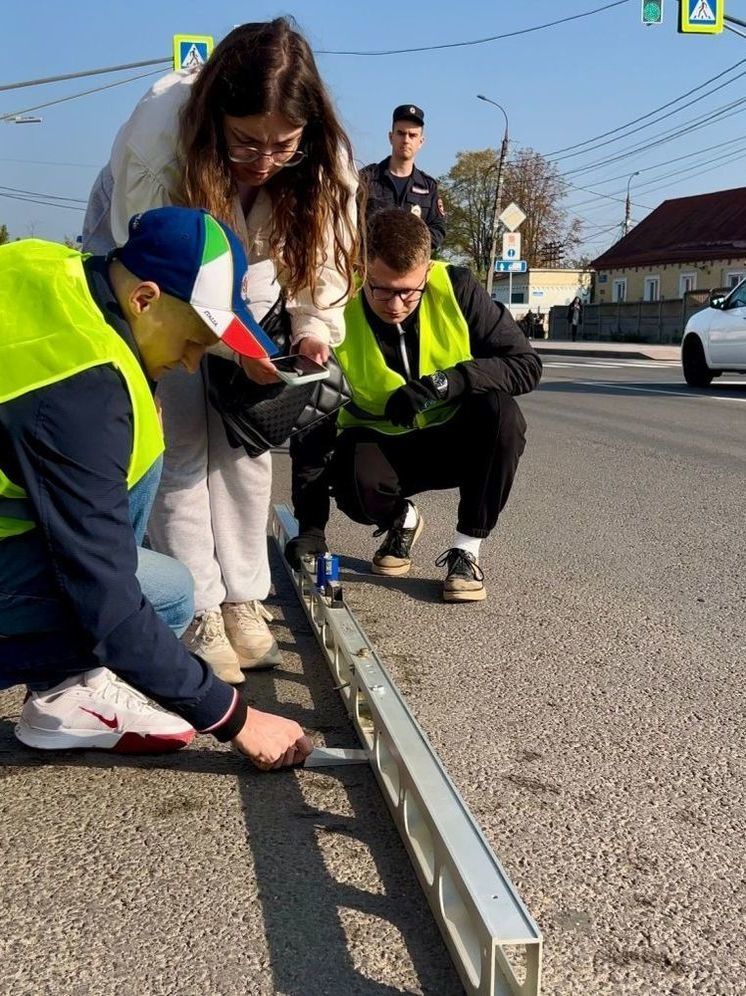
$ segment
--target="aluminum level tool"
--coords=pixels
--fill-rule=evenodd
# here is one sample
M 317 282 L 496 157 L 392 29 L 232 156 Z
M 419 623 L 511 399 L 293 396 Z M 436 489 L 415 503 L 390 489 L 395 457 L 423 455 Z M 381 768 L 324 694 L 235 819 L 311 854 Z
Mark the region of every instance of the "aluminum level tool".
M 362 627 L 344 601 L 334 607 L 307 564 L 295 571 L 285 564 L 358 736 L 465 989 L 469 996 L 539 996 L 542 950 L 541 933 L 409 709 Z M 272 530 L 280 549 L 297 534 L 297 524 L 286 505 L 274 507 Z

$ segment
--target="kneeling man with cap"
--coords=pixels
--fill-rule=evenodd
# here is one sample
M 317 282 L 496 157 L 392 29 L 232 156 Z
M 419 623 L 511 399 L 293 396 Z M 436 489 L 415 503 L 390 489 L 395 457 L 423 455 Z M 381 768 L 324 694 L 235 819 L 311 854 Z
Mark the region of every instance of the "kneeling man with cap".
M 429 490 L 458 488 L 460 495 L 455 536 L 437 563 L 447 569 L 442 594 L 448 602 L 478 601 L 487 597 L 479 557 L 480 542 L 491 533 L 507 500 L 524 446 L 525 422 L 514 397 L 536 388 L 542 371 L 541 360 L 504 307 L 493 302 L 468 269 L 430 260 L 430 234 L 417 216 L 394 209 L 379 212 L 370 219 L 367 244 L 366 278 L 358 295 L 345 307 L 346 339 L 335 351 L 352 389 L 352 403 L 339 413 L 337 438 L 328 424 L 293 441 L 293 496 L 300 533 L 286 551 L 289 561 L 326 549 L 324 531 L 329 514 L 329 484 L 340 509 L 357 522 L 373 524 L 385 539 L 371 560 L 374 574 L 399 577 L 410 572 L 412 548 L 423 530 L 423 517 L 410 497 Z
M 167 206 L 137 216 L 131 220 L 129 242 L 106 258 L 85 256 L 57 244 L 28 239 L 0 247 L 0 353 L 3 371 L 0 387 L 0 689 L 23 683 L 29 690 L 15 734 L 24 744 L 41 749 L 96 748 L 140 753 L 175 750 L 191 741 L 195 729 L 232 743 L 262 768 L 300 762 L 312 748 L 297 723 L 247 708 L 232 687 L 218 679 L 204 662 L 188 653 L 177 637 L 192 619 L 192 578 L 181 563 L 139 547 L 160 471 L 164 441 L 152 393 L 153 382 L 177 365 L 195 372 L 206 349 L 220 339 L 239 354 L 263 358 L 274 348 L 241 299 L 241 282 L 247 268 L 244 251 L 234 234 L 203 211 Z

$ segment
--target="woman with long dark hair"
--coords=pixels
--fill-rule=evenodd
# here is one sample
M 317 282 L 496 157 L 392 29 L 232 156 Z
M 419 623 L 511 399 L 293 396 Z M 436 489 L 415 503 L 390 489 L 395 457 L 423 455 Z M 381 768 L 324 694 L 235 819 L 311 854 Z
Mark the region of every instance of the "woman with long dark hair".
M 138 105 L 116 138 L 108 166 L 99 175 L 90 198 L 84 228 L 84 248 L 101 253 L 126 241 L 129 220 L 136 212 L 172 202 L 207 209 L 234 229 L 244 242 L 249 260 L 247 296 L 259 321 L 281 293 L 291 320 L 293 349 L 323 363 L 344 335 L 343 308 L 351 292 L 358 248 L 355 207 L 356 182 L 350 143 L 338 120 L 307 43 L 286 18 L 241 26 L 228 34 L 199 72 L 175 72 L 158 81 Z M 162 481 L 147 530 L 153 547 L 187 564 L 195 579 L 195 619 L 183 639 L 226 680 L 237 683 L 244 679 L 240 669 L 275 666 L 280 660 L 278 648 L 267 626 L 269 615 L 261 604 L 270 587 L 265 533 L 271 486 L 270 453 L 253 459 L 229 444 L 219 415 L 208 405 L 204 376 L 188 377 L 175 370 L 159 386 L 167 445 Z M 261 384 L 276 379 L 269 360 L 240 359 L 247 376 Z

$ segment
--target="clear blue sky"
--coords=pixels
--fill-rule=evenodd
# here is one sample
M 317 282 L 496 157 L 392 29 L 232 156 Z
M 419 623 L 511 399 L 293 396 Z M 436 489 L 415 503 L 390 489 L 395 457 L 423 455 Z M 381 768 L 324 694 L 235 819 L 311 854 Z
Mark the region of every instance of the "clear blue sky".
M 631 0 L 594 16 L 519 37 L 450 50 L 383 57 L 318 56 L 320 69 L 335 99 L 361 163 L 381 159 L 389 152 L 386 138 L 393 106 L 411 100 L 426 109 L 428 140 L 417 162 L 435 176 L 447 171 L 459 151 L 498 145 L 502 132 L 502 115 L 474 97 L 482 92 L 503 104 L 509 116 L 511 143 L 547 153 L 597 135 L 649 111 L 746 58 L 746 40 L 726 32 L 720 37 L 686 37 L 676 34 L 676 1 L 665 0 L 665 24 L 647 29 L 640 24 L 640 0 Z M 404 4 L 390 0 L 344 5 L 337 0 L 309 0 L 289 6 L 221 0 L 130 0 L 126 3 L 46 0 L 3 0 L 4 58 L 0 82 L 6 83 L 167 56 L 173 34 L 195 32 L 222 37 L 237 23 L 292 13 L 315 49 L 375 50 L 450 43 L 514 31 L 603 6 L 611 0 L 464 0 L 447 4 Z M 10 188 L 85 199 L 99 166 L 106 161 L 113 137 L 150 81 L 143 80 L 39 111 L 43 124 L 0 124 L 0 196 Z M 742 148 L 746 150 L 746 102 L 733 116 L 622 161 L 568 177 L 572 183 L 623 198 L 628 175 L 636 170 L 742 136 L 743 140 L 643 174 L 632 181 L 635 222 L 666 198 L 744 185 Z M 82 212 L 0 197 L 0 220 L 14 235 L 58 238 L 79 233 Z M 564 170 L 572 170 L 656 137 L 666 130 L 741 98 L 746 76 L 729 86 L 668 118 L 626 139 L 557 164 Z M 594 254 L 614 241 L 617 233 L 603 230 L 622 222 L 623 204 L 574 190 L 566 200 L 586 222 L 586 249 Z M 0 93 L 0 115 L 133 75 L 135 71 Z M 728 0 L 728 13 L 746 19 L 746 0 Z M 736 161 L 717 164 L 704 162 L 729 151 Z M 679 177 L 669 174 L 693 164 L 694 171 Z

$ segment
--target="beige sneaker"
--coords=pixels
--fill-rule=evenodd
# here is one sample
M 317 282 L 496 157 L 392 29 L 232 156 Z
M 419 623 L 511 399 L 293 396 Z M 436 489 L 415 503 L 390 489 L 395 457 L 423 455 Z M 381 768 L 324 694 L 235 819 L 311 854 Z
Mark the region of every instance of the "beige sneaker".
M 282 658 L 277 644 L 266 623 L 272 620 L 272 616 L 258 600 L 239 603 L 224 603 L 222 607 L 223 620 L 227 637 L 238 656 L 241 668 L 258 670 L 274 667 L 282 663 Z
M 231 684 L 240 684 L 245 680 L 239 665 L 239 659 L 226 635 L 222 615 L 218 609 L 197 614 L 181 639 L 190 652 L 198 655 L 208 663 L 217 677 Z

